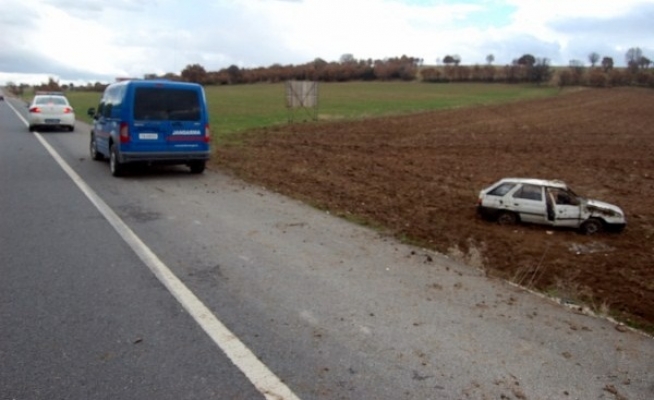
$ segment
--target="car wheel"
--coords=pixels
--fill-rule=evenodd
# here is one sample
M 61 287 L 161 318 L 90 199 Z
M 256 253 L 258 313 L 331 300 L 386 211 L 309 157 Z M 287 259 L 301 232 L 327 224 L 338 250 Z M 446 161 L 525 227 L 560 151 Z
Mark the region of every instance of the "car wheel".
M 110 151 L 110 170 L 112 175 L 116 177 L 122 176 L 124 172 L 124 165 L 119 161 L 117 151 L 116 145 L 112 143 Z
M 498 224 L 503 225 L 513 225 L 517 223 L 518 221 L 518 217 L 515 213 L 506 211 L 502 212 L 498 215 L 497 220 Z
M 203 173 L 206 167 L 206 162 L 204 161 L 194 161 L 189 164 L 190 169 L 192 174 L 199 174 Z
M 75 130 L 75 126 L 73 125 L 72 125 L 68 127 L 68 129 L 71 133 L 72 132 Z
M 30 125 L 28 128 L 29 132 L 34 132 L 36 130 L 36 126 Z
M 97 151 L 97 145 L 94 134 L 91 134 L 90 145 L 90 151 L 91 157 L 93 160 L 100 161 L 104 159 L 103 155 Z
M 583 223 L 580 227 L 581 231 L 585 234 L 588 235 L 592 235 L 601 232 L 603 229 L 603 224 L 601 220 L 596 219 L 592 218 L 594 219 L 589 219 Z

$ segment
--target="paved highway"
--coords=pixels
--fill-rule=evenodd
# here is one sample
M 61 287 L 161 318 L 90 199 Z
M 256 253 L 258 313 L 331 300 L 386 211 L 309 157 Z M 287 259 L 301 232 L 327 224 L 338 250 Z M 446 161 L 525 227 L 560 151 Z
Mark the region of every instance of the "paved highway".
M 647 399 L 654 398 L 654 340 L 601 319 L 587 316 L 426 251 L 413 248 L 215 171 L 196 176 L 179 166 L 136 171 L 123 178 L 111 178 L 107 163 L 89 160 L 87 125 L 78 123 L 76 132 L 28 132 L 23 119 L 25 106 L 14 99 L 0 103 L 0 399 L 12 399 L 296 399 Z

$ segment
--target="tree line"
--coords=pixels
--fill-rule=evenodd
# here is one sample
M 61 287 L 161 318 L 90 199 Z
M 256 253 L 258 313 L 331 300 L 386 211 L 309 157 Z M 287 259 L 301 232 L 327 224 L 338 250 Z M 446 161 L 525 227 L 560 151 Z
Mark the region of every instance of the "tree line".
M 424 66 L 424 59 L 407 56 L 383 59 L 357 59 L 351 54 L 343 54 L 338 61 L 328 62 L 320 58 L 301 65 L 287 65 L 275 64 L 268 67 L 242 68 L 234 65 L 215 71 L 208 71 L 199 64 L 188 64 L 179 74 L 167 73 L 163 75 L 145 74 L 144 79 L 165 79 L 198 83 L 204 85 L 224 85 L 283 82 L 290 80 L 305 80 L 325 82 L 415 80 L 431 83 L 466 82 L 555 84 L 561 86 L 575 86 L 582 85 L 598 87 L 633 85 L 654 87 L 654 71 L 650 68 L 652 61 L 644 55 L 640 47 L 632 47 L 625 54 L 626 68 L 615 68 L 612 57 L 601 57 L 596 51 L 588 54 L 589 68 L 581 60 L 571 60 L 567 67 L 551 67 L 549 59 L 526 54 L 514 59 L 509 65 L 499 66 L 493 65 L 494 55 L 488 54 L 484 65 L 462 65 L 460 55 L 449 54 L 438 60 L 436 66 Z M 107 84 L 97 82 L 78 87 L 60 84 L 51 77 L 47 83 L 34 86 L 34 90 L 80 90 L 103 91 Z M 10 82 L 6 88 L 19 95 L 29 86 L 24 84 L 16 85 Z
M 289 80 L 307 80 L 327 82 L 343 82 L 355 80 L 369 81 L 374 80 L 384 81 L 393 80 L 435 82 L 488 82 L 511 83 L 553 83 L 561 86 L 584 85 L 600 87 L 630 85 L 654 87 L 654 73 L 649 69 L 653 62 L 644 56 L 640 47 L 632 47 L 625 53 L 626 68 L 622 69 L 614 68 L 614 60 L 610 57 L 601 57 L 598 53 L 592 52 L 587 56 L 591 66 L 587 69 L 582 61 L 571 60 L 568 67 L 551 67 L 549 59 L 536 57 L 526 53 L 505 66 L 492 65 L 495 59 L 493 54 L 486 55 L 486 65 L 461 65 L 461 56 L 454 54 L 443 56 L 442 65 L 424 66 L 424 59 L 404 55 L 400 57 L 377 60 L 368 59 L 358 60 L 351 54 L 343 54 L 338 62 L 327 62 L 319 58 L 306 64 L 284 66 L 277 64 L 267 67 L 248 69 L 238 67 L 234 65 L 218 71 L 207 71 L 199 64 L 188 65 L 179 76 L 168 74 L 162 78 L 175 79 L 209 85 L 219 85 L 269 82 L 274 83 Z M 145 78 L 158 78 L 154 74 Z

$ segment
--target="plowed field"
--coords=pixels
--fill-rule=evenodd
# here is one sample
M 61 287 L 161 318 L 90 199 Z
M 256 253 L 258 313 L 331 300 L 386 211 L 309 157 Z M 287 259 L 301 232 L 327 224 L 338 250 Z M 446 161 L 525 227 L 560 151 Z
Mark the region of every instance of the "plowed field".
M 340 215 L 370 224 L 385 232 L 420 244 L 484 269 L 489 275 L 498 276 L 579 304 L 583 303 L 649 331 L 654 331 L 654 91 L 634 88 L 567 91 L 553 98 L 493 106 L 486 106 L 346 122 L 326 122 L 290 125 L 252 132 L 244 136 L 244 144 L 220 147 L 215 161 L 245 179 Z M 619 205 L 627 213 L 628 225 L 623 233 L 585 236 L 571 230 L 554 230 L 537 226 L 502 226 L 476 217 L 475 206 L 479 190 L 501 178 L 510 176 L 565 180 L 578 194 Z

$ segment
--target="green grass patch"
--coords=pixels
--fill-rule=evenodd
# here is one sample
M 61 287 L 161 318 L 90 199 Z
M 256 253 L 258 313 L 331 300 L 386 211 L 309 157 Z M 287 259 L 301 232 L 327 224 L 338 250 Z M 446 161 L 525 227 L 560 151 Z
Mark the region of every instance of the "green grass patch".
M 436 84 L 416 82 L 349 82 L 345 83 L 319 83 L 318 89 L 319 97 L 318 120 L 347 120 L 452 108 L 492 104 L 551 96 L 559 92 L 558 88 L 546 86 L 472 83 Z M 297 109 L 291 113 L 286 107 L 284 83 L 272 84 L 210 86 L 205 88 L 210 115 L 210 122 L 214 139 L 218 143 L 238 137 L 238 133 L 252 129 L 287 124 L 291 118 L 295 121 L 310 121 L 313 117 L 313 112 Z M 65 93 L 74 107 L 78 119 L 88 122 L 92 120 L 85 114 L 88 108 L 97 107 L 102 93 L 75 91 Z

